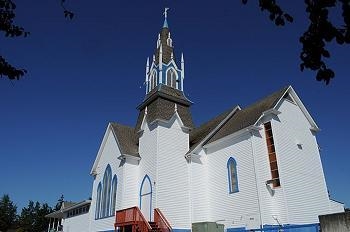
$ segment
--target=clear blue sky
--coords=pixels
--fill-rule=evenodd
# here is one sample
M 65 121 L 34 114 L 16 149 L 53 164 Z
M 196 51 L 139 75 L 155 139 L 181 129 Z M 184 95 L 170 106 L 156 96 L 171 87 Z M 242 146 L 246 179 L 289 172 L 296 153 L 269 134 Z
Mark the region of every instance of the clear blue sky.
M 196 126 L 236 104 L 244 107 L 282 87 L 291 84 L 322 130 L 318 135 L 318 141 L 322 149 L 321 155 L 328 188 L 332 197 L 350 206 L 350 177 L 348 139 L 350 128 L 349 54 L 350 48 L 334 44 L 330 46 L 331 58 L 328 63 L 336 72 L 336 79 L 328 86 L 315 80 L 315 73 L 299 71 L 299 55 L 301 46 L 297 40 L 306 28 L 306 17 L 302 0 L 287 3 L 286 8 L 295 18 L 295 22 L 283 28 L 278 28 L 269 21 L 266 13 L 260 12 L 255 0 L 250 0 L 248 5 L 244 6 L 238 1 L 223 0 L 219 1 L 116 1 L 68 0 L 68 7 L 77 14 L 73 21 L 66 20 L 57 1 L 17 1 L 17 13 L 16 22 L 32 33 L 28 38 L 8 39 L 0 35 L 0 54 L 16 65 L 27 69 L 28 73 L 24 79 L 11 82 L 5 78 L 0 79 L 0 151 L 2 176 L 0 180 L 0 196 L 7 192 L 20 209 L 31 200 L 46 202 L 53 206 L 62 193 L 66 200 L 79 201 L 91 197 L 92 179 L 89 173 L 108 122 L 113 121 L 134 126 L 137 116 L 136 107 L 144 97 L 143 85 L 146 57 L 152 55 L 155 49 L 157 35 L 163 23 L 163 7 L 170 7 L 169 22 L 177 57 L 184 51 L 186 72 L 184 89 L 187 96 L 193 101 L 192 112 Z

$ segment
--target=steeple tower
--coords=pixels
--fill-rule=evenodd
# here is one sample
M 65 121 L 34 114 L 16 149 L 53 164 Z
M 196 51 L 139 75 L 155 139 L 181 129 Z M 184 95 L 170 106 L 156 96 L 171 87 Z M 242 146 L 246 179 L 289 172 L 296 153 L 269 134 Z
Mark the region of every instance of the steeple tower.
M 167 18 L 169 8 L 165 8 L 164 15 L 164 21 L 162 29 L 158 35 L 155 52 L 152 59 L 147 58 L 145 71 L 146 95 L 142 103 L 137 107 L 140 112 L 136 127 L 136 132 L 140 129 L 142 122 L 146 118 L 147 122 L 151 123 L 159 120 L 163 122 L 169 120 L 175 113 L 180 117 L 183 124 L 186 128 L 194 128 L 192 117 L 190 111 L 190 105 L 193 103 L 185 97 L 183 90 L 184 76 L 184 57 L 181 53 L 181 59 L 178 66 L 175 56 L 173 42 L 169 28 Z
M 178 90 L 183 91 L 184 68 L 184 64 L 183 53 L 181 57 L 181 63 L 179 67 L 176 62 L 176 58 L 174 54 L 174 49 L 173 42 L 167 21 L 169 8 L 165 8 L 164 14 L 164 21 L 163 26 L 158 36 L 156 49 L 153 57 L 153 61 L 149 66 L 149 63 L 146 64 L 146 94 L 147 94 L 159 85 L 163 84 Z

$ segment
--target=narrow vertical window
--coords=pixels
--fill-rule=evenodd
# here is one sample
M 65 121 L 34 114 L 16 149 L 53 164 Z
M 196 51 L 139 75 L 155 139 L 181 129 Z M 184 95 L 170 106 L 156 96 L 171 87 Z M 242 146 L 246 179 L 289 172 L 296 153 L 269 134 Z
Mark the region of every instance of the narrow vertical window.
M 110 216 L 109 213 L 110 211 L 109 206 L 110 208 L 110 203 L 111 185 L 111 170 L 110 165 L 108 165 L 105 171 L 103 181 L 102 201 L 102 207 L 101 212 L 102 210 L 102 217 L 105 217 Z
M 167 85 L 173 87 L 171 88 L 176 88 L 176 82 L 177 76 L 175 70 L 173 68 L 169 68 L 167 71 L 167 75 L 166 76 L 167 78 L 166 83 Z
M 237 164 L 234 158 L 230 157 L 227 163 L 228 174 L 229 192 L 230 193 L 234 193 L 239 191 L 238 189 L 238 185 L 237 168 Z
M 112 187 L 111 202 L 111 210 L 110 215 L 115 215 L 116 204 L 117 192 L 117 177 L 118 176 L 114 175 L 112 183 Z
M 156 70 L 153 70 L 152 77 L 151 76 L 152 82 L 152 89 L 157 86 L 157 74 Z
M 280 182 L 278 169 L 277 160 L 274 143 L 273 135 L 272 131 L 271 122 L 268 122 L 264 124 L 266 140 L 267 147 L 269 159 L 271 175 L 273 182 L 273 187 L 278 187 L 280 186 Z
M 101 200 L 102 186 L 100 182 L 97 189 L 96 203 L 95 218 L 96 219 L 100 218 L 101 202 Z

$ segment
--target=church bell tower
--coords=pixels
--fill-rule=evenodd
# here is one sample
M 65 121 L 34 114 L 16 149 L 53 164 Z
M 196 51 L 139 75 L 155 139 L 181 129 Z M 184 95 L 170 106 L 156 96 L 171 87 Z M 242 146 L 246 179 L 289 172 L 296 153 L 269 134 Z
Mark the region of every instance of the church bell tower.
M 147 59 L 145 79 L 146 87 L 146 95 L 159 85 L 162 84 L 178 90 L 183 91 L 184 69 L 184 58 L 182 53 L 181 57 L 181 61 L 180 65 L 177 64 L 175 59 L 173 42 L 170 31 L 168 26 L 167 17 L 167 12 L 169 8 L 165 8 L 164 15 L 164 21 L 163 26 L 158 36 L 156 45 L 156 49 L 155 53 L 152 58 L 151 64 L 149 58 Z
M 136 127 L 136 132 L 140 129 L 143 119 L 146 118 L 148 123 L 152 123 L 158 120 L 167 121 L 176 113 L 179 115 L 185 127 L 189 129 L 194 128 L 191 114 L 189 109 L 192 102 L 185 97 L 184 92 L 184 57 L 182 53 L 180 63 L 176 59 L 173 42 L 169 28 L 167 18 L 169 8 L 165 8 L 164 15 L 164 22 L 157 39 L 155 52 L 151 61 L 148 57 L 146 64 L 145 80 L 146 94 L 142 103 L 137 107 L 140 112 Z

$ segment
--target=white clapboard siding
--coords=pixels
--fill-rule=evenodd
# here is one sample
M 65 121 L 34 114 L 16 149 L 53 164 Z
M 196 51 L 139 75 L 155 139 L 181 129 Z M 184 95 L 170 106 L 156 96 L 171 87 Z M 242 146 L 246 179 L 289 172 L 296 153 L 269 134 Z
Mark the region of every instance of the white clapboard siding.
M 192 223 L 199 222 L 204 222 L 209 221 L 209 215 L 210 207 L 209 203 L 208 186 L 208 167 L 207 156 L 203 150 L 199 154 L 200 157 L 196 158 L 193 158 L 190 167 L 191 172 L 190 173 L 191 200 L 192 216 L 191 214 L 192 219 Z
M 119 149 L 115 138 L 112 131 L 108 130 L 106 136 L 107 136 L 106 141 L 102 149 L 100 158 L 97 165 L 97 174 L 95 177 L 93 184 L 92 199 L 90 211 L 90 229 L 92 232 L 99 231 L 113 230 L 114 228 L 115 217 L 113 216 L 107 218 L 101 219 L 95 219 L 96 205 L 96 200 L 97 190 L 98 184 L 103 182 L 103 178 L 107 165 L 110 165 L 112 172 L 112 180 L 115 173 L 118 177 L 117 202 L 117 207 L 119 202 L 120 195 L 120 191 L 123 185 L 123 166 L 120 166 L 120 161 L 118 158 L 121 154 Z
M 278 115 L 278 120 L 272 120 L 272 127 L 280 173 L 281 187 L 285 195 L 285 200 L 287 207 L 289 224 L 318 223 L 318 215 L 329 212 L 329 200 L 323 171 L 317 143 L 315 135 L 310 129 L 311 125 L 298 106 L 288 100 L 284 100 L 281 104 L 278 109 L 282 113 Z M 299 143 L 301 147 L 297 147 Z
M 64 232 L 72 232 L 85 231 L 89 231 L 89 213 L 85 213 L 80 215 L 64 219 L 63 223 L 62 224 Z
M 269 225 L 281 223 L 282 224 L 288 224 L 287 216 L 287 212 L 285 202 L 284 193 L 282 188 L 271 188 L 273 184 L 269 185 L 266 185 L 266 181 L 271 179 L 271 175 L 265 134 L 264 130 L 263 125 L 260 124 L 261 130 L 253 133 L 252 141 L 255 160 L 255 167 L 257 179 L 258 193 L 260 205 L 262 225 Z M 277 156 L 278 159 L 278 153 Z
M 247 218 L 253 221 L 260 223 L 259 216 L 259 211 L 256 186 L 252 152 L 250 138 L 250 134 L 248 133 L 239 137 L 222 143 L 214 148 L 207 148 L 208 158 L 208 190 L 210 206 L 210 221 L 218 221 L 226 226 L 226 228 L 239 227 L 243 227 L 247 226 Z M 236 160 L 238 180 L 239 192 L 229 194 L 227 162 L 231 156 L 232 157 Z
M 120 203 L 121 207 L 117 209 L 119 210 L 136 206 L 140 205 L 139 204 L 139 188 L 138 184 L 139 180 L 139 168 L 137 165 L 133 164 L 125 163 L 123 166 L 123 187 L 121 188 L 122 196 L 120 200 Z
M 149 127 L 147 123 L 144 126 L 144 130 L 139 140 L 139 152 L 141 159 L 139 165 L 139 170 L 138 181 L 135 183 L 128 183 L 131 184 L 137 184 L 136 189 L 138 202 L 137 202 L 136 206 L 140 207 L 139 202 L 140 197 L 139 195 L 142 181 L 147 174 L 150 179 L 152 187 L 152 206 L 154 209 L 155 201 L 155 188 L 154 184 L 156 173 L 157 145 L 159 137 L 158 136 L 158 128 L 154 126 Z M 151 214 L 152 214 L 151 218 L 153 218 L 153 208 Z
M 188 150 L 189 138 L 188 133 L 183 131 L 175 116 L 169 123 L 169 125 L 162 126 L 160 124 L 158 127 L 159 132 L 158 136 L 157 169 L 156 186 L 157 190 L 156 197 L 156 205 L 164 214 L 174 229 L 175 228 L 191 228 L 189 189 L 189 171 L 187 162 L 184 156 Z

